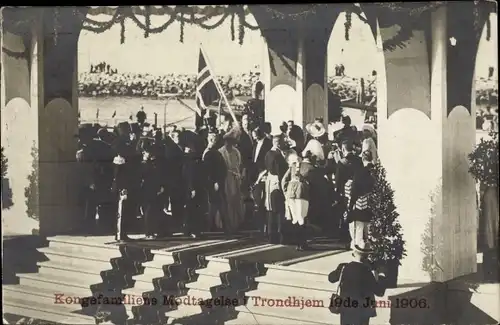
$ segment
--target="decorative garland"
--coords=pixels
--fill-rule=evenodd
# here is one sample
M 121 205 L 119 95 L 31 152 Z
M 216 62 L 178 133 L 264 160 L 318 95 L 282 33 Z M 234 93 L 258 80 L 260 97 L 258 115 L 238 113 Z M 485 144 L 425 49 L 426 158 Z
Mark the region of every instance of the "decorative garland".
M 146 6 L 146 12 L 145 19 L 146 25 L 145 23 L 146 28 L 144 33 L 144 37 L 147 38 L 149 37 L 149 31 L 151 27 L 151 21 L 150 6 Z
M 230 15 L 230 26 L 231 40 L 235 41 L 235 25 L 236 15 L 238 19 L 238 44 L 243 44 L 245 29 L 258 30 L 259 26 L 250 25 L 246 20 L 246 16 L 251 13 L 248 6 L 236 5 L 226 6 L 146 6 L 142 8 L 138 6 L 128 7 L 106 7 L 88 8 L 86 17 L 80 10 L 72 10 L 73 14 L 83 21 L 82 29 L 97 33 L 103 33 L 119 22 L 121 28 L 120 39 L 121 44 L 125 43 L 125 19 L 129 18 L 140 28 L 144 31 L 144 37 L 148 38 L 152 34 L 158 34 L 164 31 L 175 21 L 180 22 L 180 42 L 184 41 L 185 24 L 197 25 L 206 30 L 212 30 L 222 25 Z M 416 23 L 423 13 L 437 8 L 446 2 L 440 1 L 416 5 L 404 3 L 384 2 L 376 3 L 377 8 L 384 10 L 389 10 L 394 14 L 401 13 L 408 17 L 398 33 L 391 39 L 384 42 L 384 49 L 390 51 L 401 46 L 413 36 L 413 29 L 416 28 Z M 288 13 L 267 5 L 261 6 L 274 17 L 278 19 L 305 19 L 317 13 L 324 4 L 314 4 L 299 12 Z M 491 23 L 488 15 L 494 7 L 475 0 L 473 9 L 477 24 L 476 28 L 482 28 L 482 22 L 486 22 L 486 39 L 491 40 Z M 367 19 L 363 17 L 362 9 L 358 6 L 352 5 L 346 10 L 345 39 L 349 41 L 352 24 L 352 13 L 356 14 L 361 21 L 368 23 Z M 56 7 L 53 11 L 54 27 L 54 41 L 56 44 L 60 30 L 60 9 Z M 160 26 L 151 27 L 151 15 L 169 15 L 168 20 Z M 26 18 L 27 21 L 15 19 L 8 23 L 14 27 L 31 23 L 31 18 Z M 89 17 L 102 14 L 112 15 L 109 21 L 97 21 Z M 216 17 L 220 17 L 217 22 L 209 25 L 208 21 Z M 145 23 L 142 23 L 136 16 L 145 15 Z
M 240 10 L 239 13 L 239 44 L 242 45 L 244 40 L 245 31 L 245 27 L 243 23 L 245 20 L 245 14 L 243 10 Z
M 59 8 L 57 7 L 55 7 L 53 12 L 54 16 L 53 15 L 54 23 L 54 44 L 57 45 L 59 29 L 60 25 L 59 19 L 60 21 Z
M 231 36 L 231 40 L 234 41 L 235 39 L 235 25 L 234 27 L 235 21 L 235 14 L 234 12 L 231 16 L 230 30 Z
M 181 20 L 180 26 L 180 42 L 183 43 L 184 39 L 184 33 L 185 21 L 183 20 Z M 184 13 L 181 13 L 181 19 L 183 18 Z
M 351 22 L 352 17 L 352 13 L 351 11 L 347 11 L 346 14 L 346 22 L 344 23 L 345 31 L 345 40 L 348 41 L 349 41 L 349 32 L 352 26 L 352 20 Z
M 392 38 L 384 41 L 383 44 L 383 50 L 386 51 L 393 51 L 398 48 L 403 48 L 406 46 L 406 42 L 408 42 L 413 36 L 414 35 L 412 26 L 404 25 L 403 25 L 397 34 Z
M 269 6 L 268 5 L 264 6 L 265 10 L 269 12 L 275 17 L 279 19 L 293 19 L 291 20 L 303 19 L 307 18 L 307 16 L 316 14 L 316 9 L 321 5 L 317 4 L 313 4 L 315 5 L 309 5 L 310 9 L 306 10 L 296 13 L 284 13 Z
M 122 19 L 120 22 L 120 28 L 121 26 L 120 33 L 120 43 L 123 44 L 124 44 L 125 40 L 125 19 Z

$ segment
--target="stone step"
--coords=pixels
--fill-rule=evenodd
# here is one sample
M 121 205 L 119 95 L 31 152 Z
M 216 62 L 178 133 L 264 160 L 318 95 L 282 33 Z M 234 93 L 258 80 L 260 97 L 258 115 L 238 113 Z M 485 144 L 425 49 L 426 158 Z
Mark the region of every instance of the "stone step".
M 195 301 L 212 299 L 212 294 L 208 291 L 201 290 L 195 289 L 190 289 L 186 295 L 178 297 L 178 299 L 181 303 L 179 304 L 177 309 L 172 310 L 165 312 L 165 316 L 175 319 L 193 316 L 202 313 L 202 309 L 200 305 L 196 303 L 192 304 L 193 303 L 184 303 L 186 299 L 188 302 L 194 299 Z
M 170 254 L 154 254 L 153 259 L 153 260 L 146 262 L 145 261 L 142 265 L 146 268 L 155 269 L 162 269 L 163 265 L 174 264 L 175 262 L 174 257 Z
M 21 316 L 33 318 L 55 323 L 64 324 L 95 324 L 95 317 L 73 313 L 63 306 L 61 305 L 47 304 L 36 301 L 31 301 L 27 304 L 25 299 L 11 299 L 5 296 L 2 302 L 3 306 L 3 312 Z
M 27 294 L 36 297 L 50 298 L 53 303 L 59 302 L 59 299 L 65 301 L 66 297 L 75 298 L 84 298 L 89 297 L 89 290 L 87 289 L 75 287 L 70 287 L 64 292 L 56 292 L 52 289 L 42 288 L 23 285 L 4 285 L 3 288 L 4 295 L 10 294 L 14 294 L 18 293 Z
M 260 289 L 263 286 L 278 286 L 290 288 L 291 290 L 294 288 L 310 290 L 326 291 L 331 292 L 337 288 L 337 284 L 333 284 L 328 282 L 325 283 L 317 281 L 302 281 L 284 278 L 280 279 L 274 278 L 269 278 L 265 275 L 261 276 L 255 278 L 255 280 L 258 284 Z
M 218 287 L 222 285 L 222 282 L 220 276 L 214 276 L 200 275 L 196 281 L 190 283 L 186 283 L 185 286 L 190 289 L 207 290 L 209 291 L 211 287 Z
M 133 279 L 140 282 L 147 282 L 151 283 L 152 279 L 156 278 L 160 278 L 165 276 L 163 269 L 146 267 L 143 274 L 141 274 L 133 276 Z
M 33 287 L 47 290 L 51 290 L 57 293 L 62 293 L 70 291 L 74 288 L 84 289 L 88 290 L 88 296 L 93 295 L 89 284 L 84 283 L 79 280 L 79 274 L 72 273 L 70 277 L 66 277 L 56 273 L 48 274 L 44 274 L 36 273 L 32 274 L 28 273 L 29 274 L 18 274 L 20 281 L 19 285 Z
M 72 250 L 65 247 L 60 247 L 54 248 L 49 247 L 45 248 L 41 248 L 39 251 L 43 253 L 47 256 L 49 260 L 61 264 L 65 264 L 84 269 L 103 270 L 108 270 L 112 268 L 109 258 L 108 260 L 102 259 L 97 259 L 100 257 L 95 257 L 91 255 L 76 255 L 70 251 Z M 118 252 L 115 257 L 120 257 Z
M 236 311 L 243 313 L 248 313 L 254 315 L 261 315 L 270 316 L 276 318 L 281 318 L 282 320 L 281 324 L 285 323 L 288 320 L 299 321 L 303 323 L 318 324 L 340 324 L 340 316 L 331 313 L 327 307 L 305 307 L 302 309 L 294 307 L 261 306 L 249 301 L 246 306 L 240 306 L 236 307 Z
M 269 325 L 316 325 L 317 323 L 312 322 L 308 321 L 304 321 L 289 319 L 267 315 L 263 315 L 258 313 L 251 313 L 247 311 L 241 307 L 236 308 L 242 310 L 238 314 L 236 319 L 229 320 L 223 323 L 226 325 L 264 325 L 262 324 Z M 340 320 L 336 321 L 335 322 L 334 317 L 329 324 L 340 324 Z
M 289 297 L 299 299 L 308 299 L 322 301 L 324 305 L 329 304 L 329 300 L 333 291 L 327 291 L 329 292 L 322 291 L 302 289 L 298 290 L 291 289 L 291 290 L 287 287 L 266 287 L 259 285 L 257 289 L 246 292 L 245 295 L 250 300 L 256 301 L 256 299 L 264 298 L 277 300 L 278 299 L 288 299 Z
M 99 270 L 86 269 L 84 270 L 73 266 L 50 261 L 36 263 L 40 266 L 39 273 L 44 275 L 47 274 L 57 274 L 57 276 L 70 277 L 77 277 L 79 282 L 89 284 L 87 285 L 102 283 L 103 280 L 100 274 Z
M 296 282 L 303 283 L 301 282 L 324 284 L 331 284 L 328 280 L 328 273 L 310 272 L 312 271 L 303 270 L 288 266 L 281 266 L 269 265 L 266 272 L 265 276 L 266 278 L 276 280 L 274 279 L 284 280 L 288 282 Z
M 121 256 L 120 250 L 119 246 L 115 245 L 110 245 L 99 243 L 94 242 L 93 238 L 89 238 L 69 237 L 61 237 L 57 236 L 49 238 L 50 243 L 49 244 L 49 248 L 61 248 L 69 252 L 74 256 L 87 256 L 85 257 L 93 256 L 94 259 L 103 260 L 109 260 L 112 258 Z
M 259 292 L 265 293 L 267 294 L 278 295 L 278 297 L 286 297 L 290 296 L 295 297 L 304 297 L 318 299 L 323 299 L 326 297 L 330 297 L 332 292 L 336 291 L 336 288 L 321 288 L 321 289 L 309 287 L 290 286 L 279 284 L 262 283 L 258 283 L 257 290 L 247 292 L 247 295 L 252 296 L 261 294 Z
M 218 276 L 222 273 L 231 271 L 231 267 L 228 260 L 209 260 L 207 266 L 204 268 L 197 269 L 195 272 L 200 275 L 214 276 Z
M 24 301 L 25 305 L 30 305 L 33 303 L 37 303 L 45 305 L 56 305 L 59 309 L 63 309 L 69 311 L 78 311 L 82 309 L 80 304 L 82 297 L 76 297 L 69 294 L 65 295 L 65 299 L 56 299 L 56 295 L 62 295 L 62 293 L 54 293 L 50 296 L 46 294 L 41 293 L 36 287 L 31 289 L 35 289 L 29 292 L 25 286 L 24 290 L 14 290 L 4 289 L 4 301 L 9 300 Z

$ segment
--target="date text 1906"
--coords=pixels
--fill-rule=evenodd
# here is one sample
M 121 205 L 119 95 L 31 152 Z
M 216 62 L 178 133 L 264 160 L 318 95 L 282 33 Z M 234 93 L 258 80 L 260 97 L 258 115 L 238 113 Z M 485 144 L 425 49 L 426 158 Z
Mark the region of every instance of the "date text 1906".
M 359 301 L 348 297 L 338 297 L 330 303 L 337 307 L 352 308 L 399 308 L 403 309 L 404 308 L 419 309 L 430 308 L 425 298 L 393 298 L 389 300 L 374 300 L 367 298 L 363 301 L 364 300 Z

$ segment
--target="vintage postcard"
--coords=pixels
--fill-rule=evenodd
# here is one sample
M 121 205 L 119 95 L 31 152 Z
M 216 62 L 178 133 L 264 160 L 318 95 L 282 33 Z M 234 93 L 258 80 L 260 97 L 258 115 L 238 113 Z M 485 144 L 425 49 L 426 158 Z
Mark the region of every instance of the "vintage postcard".
M 225 5 L 1 7 L 1 163 L 3 324 L 138 324 L 237 325 L 498 324 L 500 320 L 498 157 L 498 34 L 496 1 Z

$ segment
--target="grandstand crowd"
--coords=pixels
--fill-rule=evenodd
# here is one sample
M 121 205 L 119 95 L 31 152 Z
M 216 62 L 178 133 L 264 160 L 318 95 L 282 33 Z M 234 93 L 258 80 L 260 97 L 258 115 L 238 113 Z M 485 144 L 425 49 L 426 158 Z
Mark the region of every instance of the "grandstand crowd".
M 168 94 L 177 94 L 179 98 L 194 99 L 196 91 L 196 75 L 180 74 L 154 75 L 146 73 L 120 73 L 115 69 L 105 62 L 90 66 L 90 71 L 79 75 L 79 95 L 85 97 L 107 97 L 120 96 L 156 98 Z M 374 107 L 376 106 L 376 81 L 377 75 L 375 70 L 365 78 L 354 78 L 345 75 L 345 70 L 336 67 L 336 73 L 328 79 L 328 84 L 333 93 L 337 95 L 342 102 L 354 102 Z M 477 129 L 484 129 L 490 122 L 498 123 L 498 90 L 497 81 L 490 72 L 490 77 L 476 79 Z M 260 80 L 260 72 L 251 72 L 238 75 L 218 76 L 219 82 L 228 98 L 252 98 L 252 85 Z

